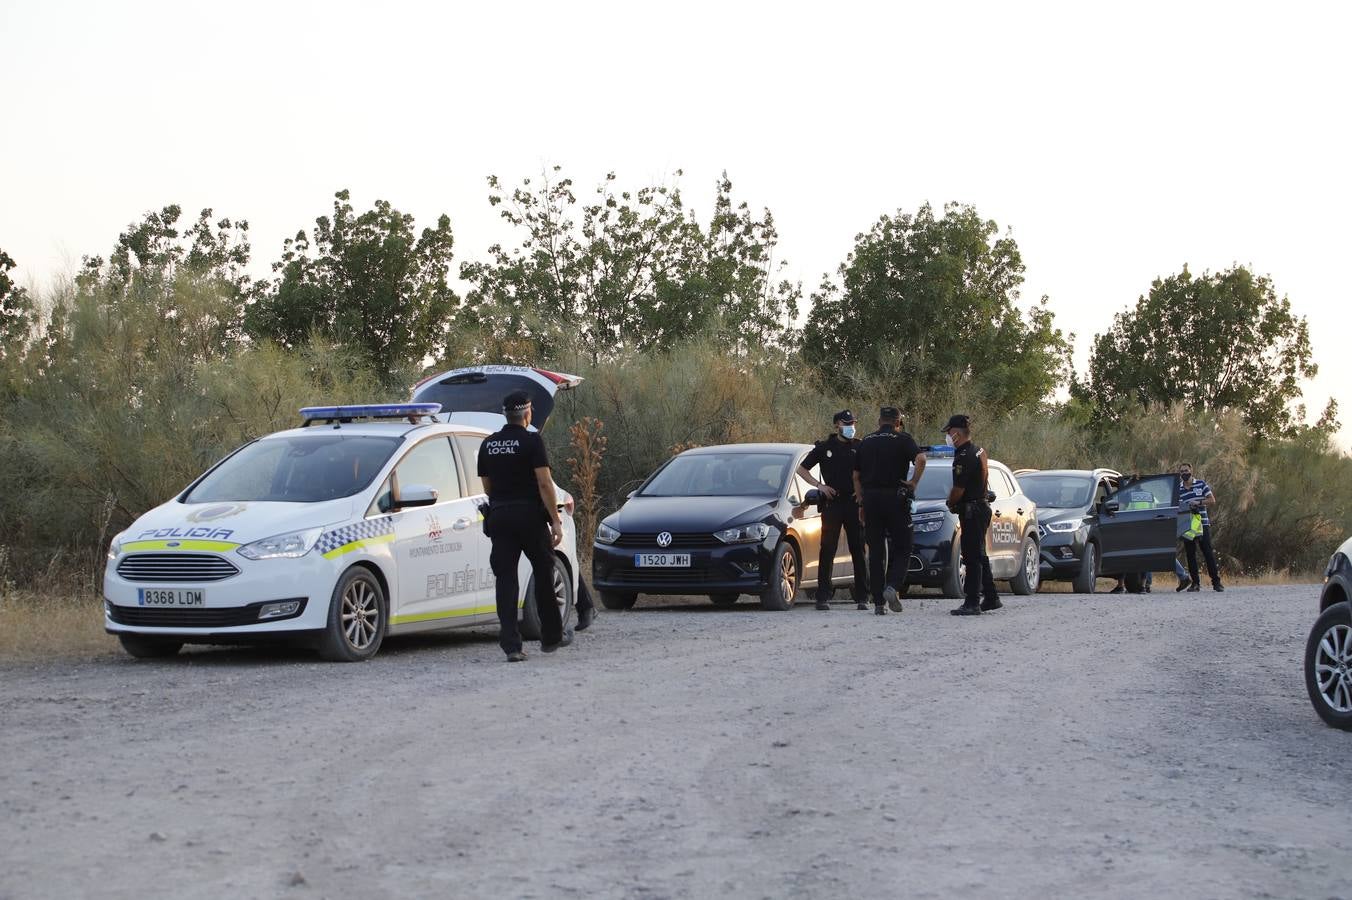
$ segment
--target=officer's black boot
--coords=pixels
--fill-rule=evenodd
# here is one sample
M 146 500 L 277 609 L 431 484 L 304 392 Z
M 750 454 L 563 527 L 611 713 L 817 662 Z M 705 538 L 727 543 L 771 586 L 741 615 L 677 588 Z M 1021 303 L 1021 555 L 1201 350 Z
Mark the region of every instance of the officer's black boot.
M 1002 608 L 1002 603 L 997 594 L 986 596 L 980 606 L 981 611 L 993 611 Z
M 982 607 L 974 600 L 969 600 L 964 602 L 961 606 L 955 609 L 951 610 L 951 614 L 957 616 L 971 616 L 980 615 L 982 611 Z

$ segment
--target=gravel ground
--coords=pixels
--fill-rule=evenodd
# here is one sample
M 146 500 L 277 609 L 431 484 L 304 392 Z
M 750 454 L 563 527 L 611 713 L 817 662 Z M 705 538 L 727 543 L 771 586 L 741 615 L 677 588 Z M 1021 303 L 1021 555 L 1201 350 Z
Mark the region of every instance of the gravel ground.
M 906 613 L 879 618 L 846 606 L 764 613 L 748 600 L 727 612 L 695 599 L 606 614 L 573 647 L 514 666 L 503 663 L 491 629 L 392 642 L 368 665 L 328 665 L 301 651 L 196 648 L 167 663 L 114 660 L 0 667 L 0 897 L 274 897 L 1141 896 L 1335 897 L 1352 894 L 1352 853 L 1345 757 L 1352 737 L 1321 725 L 1303 692 L 1300 654 L 1318 602 L 1314 586 L 1282 586 L 1190 595 L 1014 597 L 1001 612 L 970 620 L 949 617 L 950 601 L 909 599 Z

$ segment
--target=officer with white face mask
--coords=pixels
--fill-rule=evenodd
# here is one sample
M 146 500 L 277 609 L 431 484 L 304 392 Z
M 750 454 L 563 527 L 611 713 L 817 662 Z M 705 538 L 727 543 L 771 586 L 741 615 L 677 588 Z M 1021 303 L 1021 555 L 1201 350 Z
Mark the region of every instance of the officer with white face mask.
M 832 581 L 833 565 L 838 546 L 840 530 L 844 528 L 854 570 L 853 595 L 858 609 L 867 610 L 868 583 L 863 540 L 853 480 L 855 457 L 860 441 L 855 437 L 856 421 L 852 411 L 844 410 L 833 415 L 833 433 L 824 440 L 817 442 L 804 460 L 798 471 L 805 481 L 820 488 L 825 501 L 820 507 L 822 521 L 816 609 L 828 611 L 830 599 L 834 592 Z M 820 480 L 809 471 L 816 466 L 822 475 Z

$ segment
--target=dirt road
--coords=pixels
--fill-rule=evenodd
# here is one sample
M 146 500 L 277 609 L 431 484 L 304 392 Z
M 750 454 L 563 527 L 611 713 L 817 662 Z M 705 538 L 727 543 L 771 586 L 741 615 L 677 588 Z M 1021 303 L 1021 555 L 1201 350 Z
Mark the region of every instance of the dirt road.
M 1352 851 L 1346 769 L 1352 737 L 1321 725 L 1303 693 L 1300 656 L 1318 592 L 1306 586 L 1128 597 L 1053 595 L 1013 599 L 1002 612 L 972 620 L 949 617 L 947 600 L 910 601 L 906 613 L 881 618 L 846 607 L 767 614 L 748 602 L 728 612 L 697 601 L 606 614 L 571 648 L 508 666 L 490 630 L 389 643 L 373 663 L 326 665 L 303 651 L 195 649 L 166 664 L 117 659 L 0 668 L 0 897 L 230 897 L 1186 896 L 1323 897 L 1352 895 Z

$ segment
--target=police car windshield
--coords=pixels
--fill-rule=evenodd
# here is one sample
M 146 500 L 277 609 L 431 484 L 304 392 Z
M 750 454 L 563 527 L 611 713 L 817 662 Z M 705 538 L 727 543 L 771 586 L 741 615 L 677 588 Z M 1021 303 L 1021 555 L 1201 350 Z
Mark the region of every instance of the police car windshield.
M 941 500 L 947 497 L 953 485 L 952 480 L 952 458 L 944 459 L 928 458 L 927 464 L 917 488 L 916 495 L 916 500 Z
M 675 458 L 652 477 L 639 492 L 640 496 L 670 497 L 679 496 L 777 496 L 783 491 L 793 460 L 788 454 L 728 452 L 692 454 Z
M 1059 475 L 1047 473 L 1022 475 L 1017 479 L 1025 494 L 1039 507 L 1045 509 L 1069 509 L 1089 507 L 1097 483 L 1093 478 L 1080 475 Z
M 209 473 L 183 500 L 187 503 L 229 502 L 319 502 L 352 496 L 369 485 L 398 446 L 402 438 L 364 435 L 356 436 L 329 433 L 265 438 L 242 448 Z

